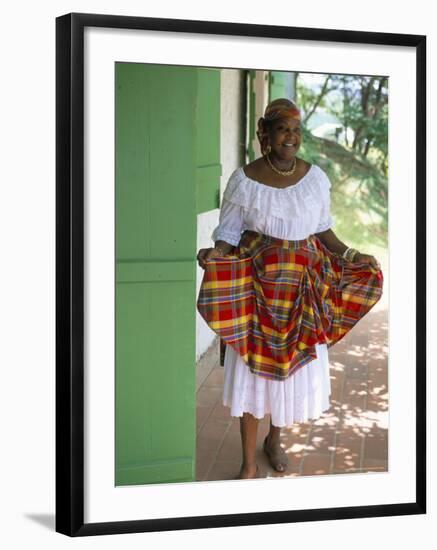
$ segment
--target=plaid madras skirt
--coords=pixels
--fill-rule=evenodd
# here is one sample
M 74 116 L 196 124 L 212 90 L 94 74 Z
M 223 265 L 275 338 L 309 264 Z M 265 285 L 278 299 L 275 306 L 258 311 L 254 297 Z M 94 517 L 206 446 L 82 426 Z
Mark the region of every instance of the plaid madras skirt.
M 325 344 L 329 347 L 337 342 L 375 305 L 382 295 L 383 273 L 367 264 L 350 262 L 329 251 L 315 234 L 303 240 L 285 240 L 246 230 L 232 254 L 211 260 L 206 265 L 197 301 L 197 309 L 210 328 L 237 351 L 254 374 L 271 379 L 284 380 L 306 364 L 317 358 L 315 344 Z

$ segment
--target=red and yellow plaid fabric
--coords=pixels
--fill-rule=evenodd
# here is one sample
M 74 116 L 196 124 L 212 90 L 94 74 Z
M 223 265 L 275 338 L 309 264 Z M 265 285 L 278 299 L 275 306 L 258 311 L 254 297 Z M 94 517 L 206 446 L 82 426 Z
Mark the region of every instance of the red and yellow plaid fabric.
M 325 343 L 330 347 L 341 339 L 377 302 L 382 295 L 383 273 L 367 264 L 349 262 L 329 251 L 315 235 L 299 241 L 288 241 L 245 230 L 234 254 L 212 260 L 207 263 L 197 301 L 197 309 L 212 330 L 237 351 L 253 373 L 270 379 L 283 380 L 317 357 L 315 345 Z

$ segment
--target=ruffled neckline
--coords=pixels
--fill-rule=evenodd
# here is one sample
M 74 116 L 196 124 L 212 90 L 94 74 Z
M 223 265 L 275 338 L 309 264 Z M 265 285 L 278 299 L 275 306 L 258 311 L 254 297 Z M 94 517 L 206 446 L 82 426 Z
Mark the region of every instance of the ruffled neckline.
M 271 215 L 288 219 L 298 216 L 302 216 L 304 211 L 311 210 L 321 204 L 322 198 L 321 178 L 322 172 L 318 166 L 313 164 L 306 174 L 296 184 L 283 188 L 276 188 L 247 177 L 241 165 L 235 169 L 224 192 L 223 198 L 232 203 L 241 206 L 246 209 L 255 209 L 267 216 Z
M 240 174 L 243 178 L 256 186 L 260 186 L 264 188 L 271 189 L 275 191 L 284 191 L 295 188 L 299 187 L 308 177 L 313 171 L 316 165 L 312 164 L 306 174 L 295 183 L 282 188 L 275 187 L 258 181 L 253 179 L 246 175 L 242 166 L 239 167 Z

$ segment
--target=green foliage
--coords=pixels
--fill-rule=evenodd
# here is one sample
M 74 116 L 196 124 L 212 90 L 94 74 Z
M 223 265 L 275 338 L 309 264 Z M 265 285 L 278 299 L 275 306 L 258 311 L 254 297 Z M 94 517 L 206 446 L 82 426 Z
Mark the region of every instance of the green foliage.
M 336 121 L 337 128 L 334 136 L 324 137 L 316 136 L 307 128 L 303 128 L 302 156 L 309 162 L 317 164 L 326 171 L 332 183 L 332 210 L 335 221 L 335 233 L 348 244 L 368 249 L 370 244 L 383 247 L 387 246 L 388 218 L 388 90 L 386 78 L 342 75 L 321 75 L 319 85 L 307 85 L 304 78 L 298 78 L 297 95 L 297 102 L 302 110 L 304 120 L 309 123 L 314 113 L 327 115 Z

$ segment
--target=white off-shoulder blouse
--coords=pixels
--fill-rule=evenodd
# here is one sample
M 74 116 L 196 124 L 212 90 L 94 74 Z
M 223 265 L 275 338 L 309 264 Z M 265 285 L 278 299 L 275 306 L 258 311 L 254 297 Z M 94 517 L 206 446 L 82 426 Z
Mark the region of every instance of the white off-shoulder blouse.
M 330 192 L 331 184 L 325 172 L 315 164 L 296 184 L 283 188 L 275 188 L 247 177 L 242 166 L 234 170 L 229 179 L 223 195 L 218 224 L 211 237 L 213 241 L 223 240 L 235 246 L 239 243 L 241 233 L 247 229 L 282 239 L 301 240 L 312 234 L 324 231 L 335 225 L 330 211 Z M 231 346 L 226 346 L 224 369 L 223 405 L 230 407 L 231 416 L 242 416 L 243 412 L 249 412 L 259 419 L 270 413 L 274 426 L 289 426 L 296 422 L 305 422 L 309 419 L 318 417 L 330 407 L 329 398 L 331 390 L 327 344 L 316 345 L 318 357 L 284 381 L 270 380 L 253 374 L 243 360 Z
M 283 188 L 276 188 L 256 181 L 246 176 L 242 167 L 237 168 L 231 175 L 224 192 L 220 211 L 219 224 L 213 231 L 212 237 L 214 241 L 223 240 L 235 246 L 239 243 L 241 231 L 249 229 L 278 238 L 290 240 L 299 240 L 307 238 L 311 234 L 324 231 L 334 226 L 334 222 L 330 213 L 330 193 L 331 183 L 325 172 L 316 165 L 311 165 L 309 171 L 296 184 Z

